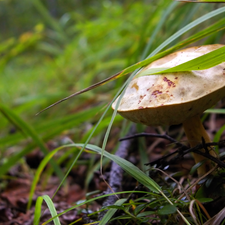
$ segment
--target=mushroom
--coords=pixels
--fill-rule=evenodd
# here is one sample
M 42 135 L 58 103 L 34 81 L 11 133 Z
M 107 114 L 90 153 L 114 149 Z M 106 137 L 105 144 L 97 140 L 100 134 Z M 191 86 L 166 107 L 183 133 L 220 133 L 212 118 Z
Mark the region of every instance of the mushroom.
M 225 96 L 225 75 L 224 73 L 225 63 L 222 63 L 209 69 L 185 72 L 181 72 L 151 75 L 144 75 L 147 70 L 153 68 L 170 68 L 178 65 L 203 55 L 224 46 L 219 44 L 192 47 L 173 53 L 153 62 L 137 73 L 126 89 L 117 109 L 119 114 L 127 119 L 137 123 L 141 123 L 148 126 L 157 125 L 173 125 L 182 123 L 191 148 L 202 142 L 202 138 L 207 142 L 211 141 L 201 122 L 200 116 L 204 111 L 212 106 Z M 193 155 L 196 163 L 206 160 L 198 169 L 198 175 L 201 176 L 207 172 L 212 167 L 212 163 L 203 156 L 195 153 Z M 212 156 L 216 157 L 214 150 L 210 148 L 208 151 Z M 111 107 L 115 109 L 119 96 Z M 206 152 L 202 148 L 201 152 Z

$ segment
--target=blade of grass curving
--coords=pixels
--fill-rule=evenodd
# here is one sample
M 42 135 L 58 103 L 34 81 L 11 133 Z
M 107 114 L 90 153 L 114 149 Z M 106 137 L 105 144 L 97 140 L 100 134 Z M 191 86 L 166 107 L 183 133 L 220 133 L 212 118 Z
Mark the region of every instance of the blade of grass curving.
M 224 12 L 225 12 L 225 7 L 221 7 L 223 8 L 220 8 L 210 12 L 203 16 L 190 23 L 181 29 L 169 38 L 164 42 L 149 55 L 149 57 L 150 57 L 156 54 L 164 48 L 174 40 L 191 29 L 205 21 Z
M 204 70 L 215 66 L 225 61 L 225 46 L 223 47 L 222 47 L 213 51 L 189 61 L 174 67 L 161 72 L 159 73 L 165 73 L 178 72 L 196 70 Z M 160 72 L 156 72 L 156 74 L 158 73 Z
M 171 48 L 158 54 L 157 53 L 183 34 L 187 32 L 189 30 L 203 22 L 224 12 L 225 12 L 225 7 L 221 8 L 213 11 L 203 16 L 187 25 L 169 38 L 164 42 L 149 55 L 148 58 L 133 65 L 105 79 L 82 90 L 72 94 L 71 95 L 60 100 L 54 103 L 42 110 L 35 115 L 37 115 L 50 108 L 58 104 L 71 98 L 81 94 L 98 87 L 103 85 L 109 82 L 119 78 L 132 72 L 139 68 L 144 66 L 170 53 L 178 49 L 196 41 L 206 36 L 207 36 L 207 34 L 203 34 L 203 32 L 197 33 L 195 39 L 195 35 L 192 36 L 192 39 L 188 38 L 188 39 L 183 41 Z M 213 33 L 212 28 L 211 26 L 211 29 L 208 34 L 208 35 Z
M 158 72 L 150 71 L 146 70 L 138 74 L 138 77 L 154 74 L 171 73 L 176 72 L 180 72 L 198 70 L 203 70 L 208 69 L 217 65 L 225 61 L 225 46 L 220 48 L 206 54 L 202 56 L 196 58 L 192 60 L 186 62 L 174 67 L 167 69 L 162 69 L 162 70 Z
M 55 208 L 54 204 L 51 199 L 48 195 L 43 195 L 45 196 L 40 196 L 37 198 L 43 198 L 43 201 L 44 199 L 48 207 L 52 217 L 53 217 L 53 221 L 55 225 L 61 225 L 60 221 L 57 215 L 57 212 Z
M 172 47 L 168 49 L 167 50 L 157 54 L 156 56 L 161 55 L 163 53 L 168 52 L 165 54 L 168 54 L 172 52 L 190 44 L 197 41 L 202 39 L 206 37 L 207 36 L 211 35 L 220 31 L 224 29 L 225 29 L 225 18 L 224 18 L 220 20 L 208 27 L 182 41 L 178 43 Z M 162 56 L 161 56 L 159 57 L 164 57 Z
M 223 133 L 225 129 L 225 125 L 223 125 L 216 133 L 214 137 L 213 142 L 219 142 L 220 139 L 222 134 L 223 134 Z M 215 146 L 215 149 L 218 154 L 219 152 L 219 147 L 217 146 Z
M 0 104 L 0 110 L 3 115 L 12 123 L 23 133 L 27 136 L 31 137 L 35 144 L 40 148 L 42 152 L 46 155 L 48 154 L 48 150 L 45 146 L 45 145 L 34 129 L 15 113 L 3 104 Z M 61 178 L 63 177 L 63 173 L 54 160 L 51 160 L 50 163 L 53 167 L 57 175 Z
M 39 225 L 40 220 L 41 216 L 41 208 L 43 200 L 43 198 L 39 197 L 38 196 L 35 206 L 34 219 L 33 224 L 35 225 Z
M 164 24 L 169 15 L 171 14 L 177 5 L 177 1 L 176 3 L 175 1 L 171 3 L 166 9 L 167 10 L 161 10 L 162 15 L 160 16 L 160 20 L 158 22 L 156 27 L 153 32 L 152 31 L 151 37 L 148 42 L 145 48 L 141 57 L 141 59 L 145 59 L 147 56 L 147 52 L 148 54 L 149 50 L 151 47 L 155 38 L 156 38 L 156 34 L 157 35 Z
M 198 4 L 192 5 L 194 4 L 188 4 L 187 3 L 188 7 L 186 7 L 186 11 L 182 12 L 181 10 L 181 14 L 185 15 L 185 19 L 179 24 L 179 29 L 180 29 L 192 21 L 195 15 L 197 14 L 200 7 L 200 5 Z
M 221 114 L 225 114 L 225 109 L 209 109 L 204 112 L 205 113 L 212 113 Z
M 109 221 L 116 212 L 118 209 L 114 208 L 110 208 L 112 209 L 109 209 L 100 222 L 99 225 L 104 225 L 108 223 L 106 222 L 110 222 Z M 119 206 L 120 206 L 128 199 L 120 199 L 116 201 L 114 205 Z
M 41 134 L 43 142 L 44 141 L 48 140 L 51 138 L 59 134 L 63 131 L 70 128 L 78 126 L 82 123 L 93 117 L 98 115 L 98 113 L 102 111 L 103 106 L 99 105 L 86 110 L 83 110 L 74 114 L 65 115 L 64 117 L 60 118 L 53 119 L 46 121 L 44 121 L 44 123 L 35 124 L 34 130 L 35 128 L 36 133 Z M 3 145 L 11 145 L 16 144 L 20 141 L 21 141 L 23 137 L 22 134 L 17 132 L 17 133 L 5 137 L 0 139 L 0 146 Z
M 110 194 L 98 196 L 99 197 L 92 198 L 88 200 L 84 201 L 82 201 L 82 203 L 75 205 L 67 209 L 60 213 L 56 216 L 55 216 L 42 224 L 43 225 L 45 225 L 52 221 L 53 219 L 62 215 L 70 211 L 86 204 L 90 203 L 99 199 L 101 199 L 112 195 L 129 194 L 134 193 L 149 194 L 149 192 L 139 191 L 125 191 L 121 192 L 111 193 Z
M 34 193 L 35 189 L 35 188 L 37 184 L 40 179 L 41 174 L 47 164 L 51 159 L 58 151 L 62 149 L 63 148 L 57 148 L 55 149 L 46 155 L 42 161 L 41 162 L 37 169 L 31 185 L 30 193 L 29 194 L 29 198 L 27 206 L 27 210 L 29 210 L 31 206 Z
M 119 106 L 121 100 L 125 92 L 126 88 L 129 83 L 133 78 L 138 71 L 139 70 L 135 70 L 131 75 L 126 81 L 120 90 L 122 91 L 121 95 L 120 95 L 115 107 L 115 108 L 112 115 L 111 119 L 109 123 L 103 140 L 102 148 L 101 161 L 100 159 L 101 169 L 101 175 L 102 173 L 102 163 L 104 150 L 106 147 L 107 142 L 108 140 L 109 134 L 111 130 L 112 125 L 117 114 L 117 110 Z M 119 95 L 120 91 L 118 91 L 116 96 Z M 112 105 L 113 101 L 111 101 L 110 106 Z
M 161 189 L 159 185 L 142 171 L 137 167 L 128 161 L 115 155 L 113 155 L 107 152 L 108 151 L 102 151 L 102 149 L 97 146 L 89 144 L 88 144 L 84 147 L 86 148 L 95 152 L 99 154 L 103 154 L 101 153 L 103 152 L 104 156 L 108 158 L 118 164 L 123 170 L 134 178 L 139 182 L 154 192 L 159 193 L 172 205 L 174 204 L 170 201 L 170 200 L 164 193 Z M 190 225 L 189 223 L 179 210 L 177 208 L 177 211 L 182 218 L 186 223 Z M 83 148 L 84 146 L 84 144 L 71 144 L 70 147 L 74 146 L 78 147 Z

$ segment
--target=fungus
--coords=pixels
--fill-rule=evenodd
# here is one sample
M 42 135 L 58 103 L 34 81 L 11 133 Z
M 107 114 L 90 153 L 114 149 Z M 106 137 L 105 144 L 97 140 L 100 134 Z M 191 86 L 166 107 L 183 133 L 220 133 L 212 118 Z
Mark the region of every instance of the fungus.
M 207 142 L 211 141 L 201 122 L 200 115 L 207 109 L 211 107 L 218 102 L 221 98 L 225 96 L 225 78 L 224 74 L 225 62 L 205 70 L 200 70 L 185 72 L 168 73 L 164 74 L 150 75 L 146 76 L 144 72 L 149 69 L 154 68 L 170 68 L 196 58 L 224 46 L 219 44 L 208 45 L 197 47 L 191 47 L 168 55 L 150 64 L 141 70 L 133 79 L 128 86 L 118 106 L 118 113 L 124 117 L 136 123 L 141 123 L 148 126 L 157 125 L 173 125 L 182 123 L 191 148 L 202 142 L 202 138 Z M 196 163 L 206 160 L 198 169 L 198 175 L 200 176 L 206 173 L 212 166 L 210 160 L 208 160 L 203 156 L 194 153 L 193 156 Z M 208 152 L 215 157 L 216 153 L 212 149 L 208 149 Z M 111 107 L 114 109 L 118 100 L 118 97 Z M 201 148 L 202 153 L 206 151 Z

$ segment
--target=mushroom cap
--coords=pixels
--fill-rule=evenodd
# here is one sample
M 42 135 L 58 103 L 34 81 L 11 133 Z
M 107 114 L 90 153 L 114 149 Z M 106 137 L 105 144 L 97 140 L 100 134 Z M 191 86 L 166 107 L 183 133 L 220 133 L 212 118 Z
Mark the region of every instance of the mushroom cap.
M 225 62 L 211 68 L 204 70 L 185 72 L 181 72 L 142 76 L 139 75 L 144 71 L 153 68 L 170 68 L 178 65 L 203 55 L 224 46 L 219 44 L 214 45 L 208 45 L 197 47 L 192 47 L 173 53 L 153 62 L 141 70 L 133 79 L 129 84 L 122 98 L 117 111 L 124 117 L 134 122 L 149 125 L 170 125 L 182 123 L 189 118 L 202 113 L 207 109 L 211 107 L 223 97 L 225 96 Z M 115 109 L 119 96 L 111 107 Z

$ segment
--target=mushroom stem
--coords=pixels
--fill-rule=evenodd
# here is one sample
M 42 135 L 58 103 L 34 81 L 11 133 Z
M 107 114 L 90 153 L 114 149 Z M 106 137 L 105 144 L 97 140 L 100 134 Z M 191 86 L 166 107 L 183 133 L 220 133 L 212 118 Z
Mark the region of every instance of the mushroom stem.
M 198 144 L 202 143 L 202 138 L 204 139 L 206 143 L 211 142 L 210 138 L 209 137 L 203 126 L 199 116 L 198 115 L 193 117 L 192 117 L 183 122 L 183 124 L 184 130 L 189 142 L 191 147 L 195 147 Z M 213 165 L 211 161 L 207 159 L 203 156 L 195 153 L 193 153 L 193 156 L 196 164 L 204 160 L 206 160 L 204 164 L 198 168 L 198 175 L 201 176 L 203 175 L 213 167 Z M 209 153 L 213 156 L 216 157 L 216 154 L 212 148 L 208 148 Z M 200 149 L 200 151 L 205 152 L 205 149 Z

